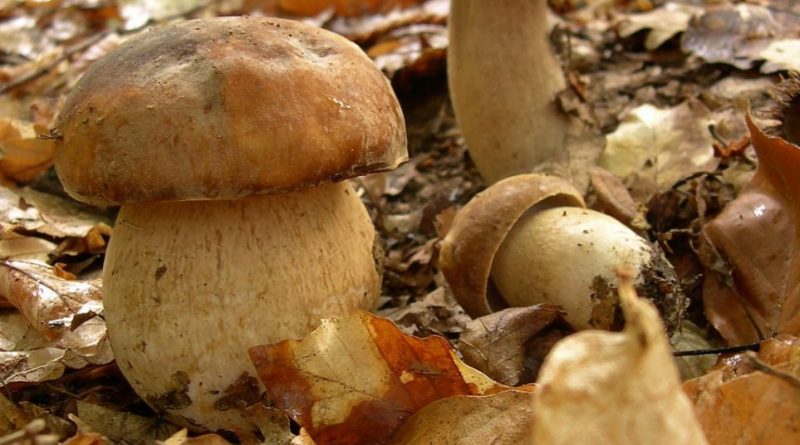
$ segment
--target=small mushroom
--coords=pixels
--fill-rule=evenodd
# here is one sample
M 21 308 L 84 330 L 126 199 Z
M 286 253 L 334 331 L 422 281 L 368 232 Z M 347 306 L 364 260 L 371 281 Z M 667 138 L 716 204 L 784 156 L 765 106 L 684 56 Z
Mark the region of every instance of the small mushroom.
M 478 317 L 512 306 L 526 306 L 544 303 L 559 305 L 565 312 L 565 319 L 576 329 L 600 328 L 607 329 L 618 328 L 621 322 L 616 289 L 616 269 L 629 266 L 635 271 L 637 287 L 641 294 L 654 300 L 671 327 L 676 326 L 688 303 L 678 287 L 676 275 L 659 248 L 644 239 L 618 221 L 602 213 L 587 209 L 581 196 L 569 183 L 556 177 L 528 174 L 510 177 L 494 184 L 474 198 L 456 214 L 452 225 L 441 245 L 440 266 L 457 299 L 471 316 Z
M 549 38 L 547 19 L 548 9 L 546 0 L 461 0 L 451 2 L 449 23 L 448 78 L 455 115 L 463 133 L 471 157 L 482 176 L 491 183 L 512 175 L 530 172 L 538 165 L 551 159 L 564 148 L 568 120 L 554 103 L 555 95 L 566 86 L 561 67 L 553 52 Z
M 72 90 L 58 119 L 56 169 L 69 195 L 93 205 L 122 204 L 104 264 L 105 313 L 111 344 L 120 368 L 137 393 L 153 407 L 187 426 L 248 432 L 243 408 L 261 401 L 264 392 L 247 352 L 251 346 L 305 336 L 324 318 L 374 308 L 380 292 L 381 275 L 374 227 L 362 202 L 345 178 L 394 168 L 407 157 L 403 115 L 388 81 L 356 45 L 331 32 L 288 20 L 240 17 L 193 20 L 141 33 L 94 64 Z

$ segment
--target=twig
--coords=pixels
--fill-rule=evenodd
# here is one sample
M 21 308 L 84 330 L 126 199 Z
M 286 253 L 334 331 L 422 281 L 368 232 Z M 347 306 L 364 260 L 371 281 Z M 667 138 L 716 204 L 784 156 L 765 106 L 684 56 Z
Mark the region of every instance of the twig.
M 66 49 L 63 54 L 53 61 L 38 69 L 20 77 L 0 87 L 0 94 L 3 94 L 11 90 L 35 79 L 49 72 L 62 62 L 74 54 L 83 50 L 93 45 L 103 39 L 109 34 L 110 30 L 105 30 L 88 38 L 82 42 Z
M 732 353 L 747 351 L 758 351 L 760 347 L 760 343 L 754 343 L 752 344 L 740 345 L 720 348 L 702 349 L 693 350 L 677 351 L 673 352 L 674 357 L 694 356 L 715 354 Z
M 20 77 L 0 87 L 0 94 L 3 94 L 19 86 L 38 78 L 54 69 L 58 64 L 75 54 L 97 43 L 110 34 L 112 30 L 106 29 L 88 38 L 82 42 L 66 49 L 57 59 L 34 71 Z M 209 0 L 185 12 L 165 17 L 158 20 L 149 20 L 140 26 L 130 29 L 116 30 L 121 35 L 134 33 L 154 24 L 166 22 L 179 18 L 190 16 L 218 2 L 220 0 Z

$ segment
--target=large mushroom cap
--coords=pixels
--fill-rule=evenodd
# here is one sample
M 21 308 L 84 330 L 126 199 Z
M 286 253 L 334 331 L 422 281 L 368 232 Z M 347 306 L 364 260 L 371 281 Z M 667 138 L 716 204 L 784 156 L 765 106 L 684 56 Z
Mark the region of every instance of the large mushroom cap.
M 359 48 L 341 36 L 306 24 L 272 18 L 232 17 L 194 20 L 149 31 L 130 39 L 91 67 L 71 92 L 55 127 L 61 137 L 56 154 L 56 169 L 68 193 L 81 201 L 99 205 L 186 199 L 233 199 L 257 193 L 297 189 L 395 167 L 407 157 L 405 129 L 401 110 L 386 78 Z

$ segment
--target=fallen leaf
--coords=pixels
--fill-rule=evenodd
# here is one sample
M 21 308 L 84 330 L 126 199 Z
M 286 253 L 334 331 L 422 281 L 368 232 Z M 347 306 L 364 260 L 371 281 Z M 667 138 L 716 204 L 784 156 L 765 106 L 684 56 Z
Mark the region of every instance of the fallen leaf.
M 703 297 L 707 318 L 730 344 L 751 343 L 778 333 L 800 335 L 800 256 L 798 244 L 800 240 L 800 206 L 797 199 L 800 194 L 800 148 L 777 137 L 768 136 L 752 122 L 748 115 L 747 120 L 752 142 L 758 158 L 758 167 L 752 179 L 735 200 L 729 203 L 718 216 L 704 226 L 703 232 L 707 239 L 723 256 L 732 267 L 734 288 L 724 285 L 715 273 L 706 274 Z
M 645 42 L 645 49 L 654 50 L 673 37 L 687 29 L 690 19 L 695 15 L 701 13 L 703 9 L 694 5 L 679 3 L 668 3 L 663 6 L 644 13 L 628 15 L 618 26 L 620 36 L 627 37 L 642 30 L 649 30 Z
M 693 323 L 687 320 L 683 320 L 679 328 L 670 338 L 670 342 L 676 351 L 708 350 L 712 349 L 716 346 L 709 341 L 705 332 Z M 686 380 L 704 375 L 717 363 L 719 354 L 702 354 L 704 355 L 675 357 L 675 362 L 678 368 L 682 380 Z
M 692 409 L 691 403 L 683 392 L 663 325 L 656 309 L 651 303 L 636 296 L 631 277 L 620 275 L 619 295 L 626 322 L 624 330 L 620 333 L 597 331 L 584 331 L 571 335 L 557 344 L 546 359 L 541 371 L 535 400 L 534 443 L 550 445 L 588 443 L 600 443 L 608 445 L 648 444 L 655 445 L 693 444 L 698 445 L 707 443 Z
M 0 386 L 15 382 L 30 383 L 57 379 L 62 376 L 67 368 L 79 369 L 91 364 L 109 364 L 113 359 L 104 322 L 100 317 L 94 317 L 85 321 L 73 330 L 65 330 L 57 340 L 50 341 L 31 327 L 20 313 L 5 313 L 0 315 Z
M 515 445 L 532 443 L 533 402 L 534 394 L 530 392 L 510 390 L 487 396 L 458 396 L 441 399 L 431 403 L 409 418 L 396 432 L 389 443 L 393 445 L 422 445 L 437 444 L 460 445 L 488 444 L 497 445 Z
M 440 337 L 416 338 L 403 334 L 392 322 L 360 311 L 348 317 L 323 320 L 322 325 L 302 341 L 290 340 L 271 345 L 251 348 L 250 355 L 273 403 L 304 428 L 319 445 L 350 445 L 365 444 L 376 445 L 386 443 L 393 432 L 408 417 L 433 401 L 454 395 L 485 395 L 506 389 L 479 372 L 461 363 L 447 341 Z
M 760 68 L 761 72 L 769 74 L 779 71 L 800 71 L 800 39 L 781 39 L 770 42 L 764 49 L 760 51 L 757 57 L 766 61 Z
M 140 416 L 129 412 L 118 411 L 99 405 L 78 400 L 76 403 L 77 415 L 83 423 L 83 427 L 88 427 L 92 431 L 100 434 L 114 443 L 145 443 L 168 438 L 178 431 L 177 427 L 158 418 Z M 189 442 L 187 443 L 210 444 L 215 442 Z
M 622 121 L 616 131 L 607 135 L 605 150 L 600 161 L 600 166 L 617 175 L 624 178 L 630 175 L 647 184 L 655 190 L 663 191 L 673 186 L 675 182 L 696 172 L 713 170 L 719 161 L 714 157 L 712 136 L 708 129 L 712 123 L 710 111 L 700 102 L 691 100 L 671 109 L 660 109 L 650 105 L 643 105 L 631 111 Z
M 78 432 L 76 435 L 63 442 L 63 445 L 108 445 L 112 442 L 110 442 L 100 434 L 89 432 Z
M 756 358 L 765 370 L 753 369 L 752 360 L 741 354 L 728 359 L 729 364 L 706 375 L 685 383 L 684 388 L 694 402 L 698 418 L 711 445 L 743 444 L 756 445 L 789 444 L 800 443 L 800 402 L 800 341 L 795 337 L 784 336 L 764 341 Z
M 424 0 L 278 0 L 278 5 L 281 11 L 285 13 L 301 16 L 313 16 L 319 14 L 329 8 L 333 9 L 337 15 L 352 16 L 359 16 L 371 13 L 381 12 L 386 12 L 396 8 L 401 8 L 420 3 Z
M 80 314 L 95 314 L 102 311 L 100 281 L 66 280 L 57 276 L 52 266 L 33 260 L 21 260 L 5 259 L 0 261 L 0 295 L 14 305 L 39 332 L 51 339 L 56 339 L 65 328 L 69 328 L 73 317 Z
M 53 140 L 37 137 L 41 133 L 46 133 L 45 129 L 36 129 L 33 123 L 10 118 L 2 117 L 0 121 L 0 152 L 2 156 L 0 160 L 0 175 L 20 183 L 30 182 L 52 166 L 55 145 Z
M 715 7 L 709 8 L 704 14 L 693 17 L 682 39 L 681 45 L 685 52 L 695 54 L 710 63 L 725 63 L 743 70 L 751 68 L 759 58 L 762 50 L 774 37 L 782 34 L 781 26 L 774 18 L 768 7 L 759 5 L 741 3 L 735 5 L 724 3 Z
M 184 429 L 177 432 L 166 440 L 157 442 L 158 445 L 230 445 L 232 444 L 220 436 L 215 434 L 208 434 L 192 438 L 188 437 L 188 431 Z
M 640 214 L 640 207 L 635 201 L 621 179 L 617 176 L 599 167 L 594 167 L 589 170 L 591 184 L 596 197 L 598 210 L 611 216 L 623 223 L 629 225 L 637 218 L 643 222 L 643 218 Z
M 459 339 L 458 347 L 463 357 L 465 363 L 479 370 L 498 382 L 511 386 L 533 382 L 541 363 L 529 355 L 528 344 L 533 349 L 546 339 L 541 337 L 553 323 L 560 318 L 561 312 L 557 306 L 547 305 L 536 305 L 527 307 L 510 308 L 478 318 L 467 324 Z M 559 339 L 567 334 L 565 327 L 556 338 Z

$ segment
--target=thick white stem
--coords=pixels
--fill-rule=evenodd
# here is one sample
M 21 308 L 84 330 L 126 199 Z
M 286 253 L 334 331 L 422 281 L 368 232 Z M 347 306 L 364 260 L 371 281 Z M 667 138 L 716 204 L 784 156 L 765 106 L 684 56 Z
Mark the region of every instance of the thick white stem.
M 321 318 L 346 314 L 358 309 L 372 310 L 381 289 L 373 251 L 375 232 L 365 208 L 348 183 L 325 185 L 299 192 L 258 196 L 238 200 L 170 202 L 123 205 L 115 226 L 104 269 L 105 309 L 111 343 L 119 366 L 138 394 L 151 404 L 186 421 L 212 429 L 239 429 L 248 427 L 238 411 L 222 398 L 245 373 L 251 380 L 238 382 L 245 390 L 250 383 L 256 399 L 261 390 L 248 355 L 248 347 L 302 337 L 318 325 Z
M 554 95 L 566 86 L 561 68 L 553 53 L 548 36 L 546 0 L 454 0 L 451 4 L 448 72 L 451 95 L 457 119 L 462 129 L 471 156 L 480 172 L 488 182 L 494 182 L 511 175 L 528 172 L 563 149 L 567 122 L 554 103 Z

